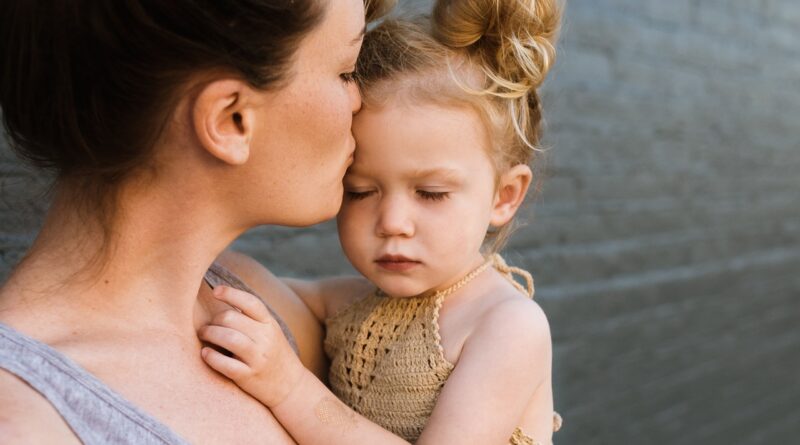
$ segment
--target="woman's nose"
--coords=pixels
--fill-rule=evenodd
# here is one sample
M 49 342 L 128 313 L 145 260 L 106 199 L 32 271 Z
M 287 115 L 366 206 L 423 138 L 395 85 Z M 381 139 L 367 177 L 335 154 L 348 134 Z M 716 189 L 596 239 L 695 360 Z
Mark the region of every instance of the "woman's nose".
M 414 235 L 415 227 L 410 210 L 406 204 L 402 202 L 402 199 L 395 198 L 393 199 L 385 199 L 379 210 L 379 215 L 376 227 L 376 234 L 380 237 L 389 237 L 393 236 L 410 237 Z

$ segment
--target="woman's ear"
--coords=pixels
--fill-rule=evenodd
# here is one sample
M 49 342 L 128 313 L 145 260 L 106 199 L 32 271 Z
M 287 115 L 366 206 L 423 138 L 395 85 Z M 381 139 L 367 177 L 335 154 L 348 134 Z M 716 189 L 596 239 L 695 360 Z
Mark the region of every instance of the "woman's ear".
M 224 162 L 233 165 L 240 165 L 245 163 L 249 157 L 255 116 L 251 106 L 251 95 L 255 92 L 242 81 L 231 79 L 223 79 L 214 81 L 204 86 L 198 95 L 192 111 L 192 118 L 195 132 L 201 144 L 211 155 Z
M 490 222 L 491 225 L 497 227 L 503 226 L 511 220 L 518 209 L 523 202 L 532 179 L 532 171 L 527 165 L 521 164 L 513 167 L 501 175 L 495 195 Z

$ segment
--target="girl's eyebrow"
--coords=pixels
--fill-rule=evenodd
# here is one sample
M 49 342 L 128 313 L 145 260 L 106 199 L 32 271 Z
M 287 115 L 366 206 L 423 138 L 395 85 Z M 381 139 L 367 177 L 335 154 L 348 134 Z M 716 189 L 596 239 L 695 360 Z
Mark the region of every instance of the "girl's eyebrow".
M 449 182 L 461 182 L 463 178 L 463 175 L 455 169 L 445 168 L 432 168 L 428 169 L 422 169 L 413 171 L 409 176 L 411 178 L 420 179 L 433 178 L 442 179 Z
M 464 176 L 458 171 L 459 170 L 441 167 L 439 168 L 417 169 L 403 175 L 406 179 L 412 179 L 416 180 L 421 179 L 438 179 L 443 180 L 449 183 L 453 183 L 457 184 L 463 182 Z M 352 167 L 349 168 L 344 178 L 368 178 L 372 176 L 366 172 L 362 172 Z
M 361 171 L 356 169 L 355 165 L 353 165 L 348 168 L 344 177 L 346 178 L 359 177 L 364 177 L 368 176 L 366 173 L 362 174 Z

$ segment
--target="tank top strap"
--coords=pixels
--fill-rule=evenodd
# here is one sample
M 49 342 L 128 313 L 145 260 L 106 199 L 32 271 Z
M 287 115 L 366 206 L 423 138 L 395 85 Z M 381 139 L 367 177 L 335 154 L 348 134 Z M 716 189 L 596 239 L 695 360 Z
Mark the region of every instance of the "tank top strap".
M 67 357 L 49 346 L 0 323 L 0 367 L 21 379 L 47 399 L 81 441 L 85 445 L 116 444 L 128 445 L 141 444 L 149 445 L 153 444 L 188 445 L 188 443 L 167 427 L 133 405 Z
M 223 285 L 235 288 L 254 295 L 258 297 L 257 293 L 232 272 L 218 263 L 214 262 L 209 268 L 205 275 L 204 279 L 212 289 L 219 285 Z M 261 298 L 259 298 L 266 307 L 272 316 L 277 322 L 295 353 L 299 355 L 299 351 L 296 340 L 286 324 L 280 316 Z
M 505 276 L 511 284 L 519 290 L 527 295 L 531 298 L 533 298 L 535 290 L 534 285 L 534 280 L 531 274 L 527 271 L 521 268 L 508 265 L 500 254 L 493 254 L 490 258 L 496 270 Z M 524 279 L 526 286 L 524 287 L 513 278 L 515 273 Z

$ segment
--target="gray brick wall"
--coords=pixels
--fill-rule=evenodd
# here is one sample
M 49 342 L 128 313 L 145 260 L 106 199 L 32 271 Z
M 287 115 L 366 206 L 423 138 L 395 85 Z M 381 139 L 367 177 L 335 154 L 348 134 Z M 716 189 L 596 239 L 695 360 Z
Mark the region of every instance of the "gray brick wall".
M 568 2 L 558 64 L 544 89 L 549 152 L 543 193 L 522 212 L 526 226 L 517 232 L 507 251 L 508 260 L 531 270 L 537 279 L 537 298 L 550 318 L 553 333 L 556 408 L 566 417 L 565 429 L 555 437 L 561 444 L 795 444 L 800 433 L 800 297 L 800 141 L 800 3 L 790 0 L 575 0 Z M 258 228 L 243 236 L 236 245 L 279 273 L 305 277 L 351 270 L 340 253 L 331 222 L 307 229 Z M 3 149 L 0 153 L 0 278 L 19 257 L 41 218 L 45 180 L 23 168 Z M 430 1 L 400 1 L 403 9 L 425 9 Z

